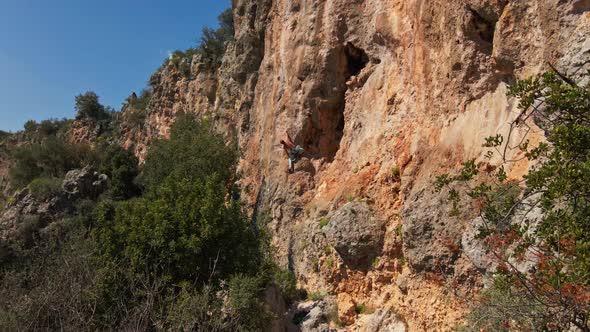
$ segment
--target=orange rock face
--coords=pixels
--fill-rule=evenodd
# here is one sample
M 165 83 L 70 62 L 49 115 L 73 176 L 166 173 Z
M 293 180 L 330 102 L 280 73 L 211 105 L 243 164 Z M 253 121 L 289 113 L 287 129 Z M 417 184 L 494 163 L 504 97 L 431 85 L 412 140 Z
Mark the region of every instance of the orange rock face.
M 356 305 L 353 299 L 348 293 L 342 293 L 338 295 L 337 299 L 338 303 L 338 315 L 341 322 L 347 325 L 354 323 L 357 315 L 356 310 Z
M 479 287 L 479 278 L 462 246 L 462 239 L 473 218 L 469 213 L 451 217 L 444 196 L 432 190 L 435 175 L 454 169 L 469 157 L 484 162 L 483 138 L 508 131 L 510 123 L 518 113 L 517 101 L 506 96 L 510 83 L 546 70 L 548 61 L 571 75 L 588 66 L 590 21 L 588 1 L 515 1 L 329 0 L 233 0 L 236 29 L 236 40 L 229 44 L 221 68 L 215 73 L 203 73 L 195 65 L 191 81 L 180 77 L 171 67 L 163 71 L 155 89 L 144 128 L 123 130 L 122 144 L 143 157 L 152 138 L 166 137 L 178 111 L 193 112 L 213 119 L 218 129 L 230 139 L 237 140 L 242 152 L 240 185 L 249 210 L 268 222 L 280 263 L 294 271 L 301 287 L 338 296 L 338 302 L 348 303 L 340 318 L 353 325 L 357 316 L 349 313 L 350 303 L 363 303 L 374 308 L 393 308 L 411 331 L 447 331 L 460 321 L 466 307 L 441 285 L 456 281 L 467 293 Z M 383 247 L 378 257 L 366 266 L 348 266 L 331 246 L 323 225 L 341 207 L 352 200 L 368 205 L 377 218 L 385 221 Z M 286 174 L 287 160 L 279 144 L 286 130 L 307 152 L 293 174 Z M 508 170 L 511 177 L 519 178 L 530 166 L 522 162 Z M 543 140 L 541 129 L 528 134 L 532 142 Z M 509 143 L 517 143 L 524 133 L 518 132 Z M 491 167 L 499 161 L 490 159 Z

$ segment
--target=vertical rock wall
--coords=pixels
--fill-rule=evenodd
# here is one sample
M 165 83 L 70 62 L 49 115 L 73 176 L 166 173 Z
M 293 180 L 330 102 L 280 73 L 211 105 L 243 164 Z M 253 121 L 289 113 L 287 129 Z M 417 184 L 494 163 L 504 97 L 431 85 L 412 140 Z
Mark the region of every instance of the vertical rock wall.
M 166 135 L 179 109 L 214 118 L 219 129 L 240 144 L 243 155 L 240 165 L 242 194 L 254 217 L 267 219 L 281 262 L 294 271 L 302 287 L 397 313 L 411 330 L 448 330 L 460 319 L 463 309 L 440 285 L 437 275 L 443 272 L 467 288 L 478 286 L 477 274 L 462 248 L 462 235 L 470 226 L 471 215 L 449 216 L 443 197 L 432 191 L 433 176 L 457 167 L 466 158 L 482 158 L 484 137 L 506 130 L 518 111 L 516 101 L 505 96 L 510 83 L 547 69 L 550 62 L 574 77 L 589 66 L 590 1 L 582 0 L 463 0 L 459 1 L 387 0 L 233 0 L 237 39 L 229 45 L 222 66 L 214 76 L 193 67 L 194 80 L 180 79 L 171 67 L 163 71 L 154 94 L 145 129 L 124 134 L 123 141 L 141 156 L 152 138 Z M 379 226 L 370 228 L 370 239 L 345 234 L 346 227 L 338 230 L 338 242 L 333 237 L 334 223 L 348 223 L 359 210 L 365 220 L 379 221 Z M 278 144 L 286 130 L 307 152 L 292 175 L 286 173 L 287 159 Z M 372 261 L 353 265 L 355 248 L 370 254 Z M 509 170 L 510 177 L 519 178 L 529 166 L 521 163 Z M 543 139 L 540 130 L 529 136 L 534 141 Z M 341 247 L 348 239 L 352 248 Z M 349 211 L 351 203 L 361 206 Z M 347 322 L 353 323 L 356 317 L 347 317 Z M 346 251 L 346 262 L 340 255 Z

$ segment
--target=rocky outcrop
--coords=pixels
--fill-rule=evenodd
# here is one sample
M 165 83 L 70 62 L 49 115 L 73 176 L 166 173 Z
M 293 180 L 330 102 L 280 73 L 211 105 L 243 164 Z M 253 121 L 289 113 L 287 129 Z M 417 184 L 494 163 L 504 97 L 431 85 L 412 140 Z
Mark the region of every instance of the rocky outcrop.
M 383 245 L 383 240 L 385 231 L 384 227 L 384 222 L 374 217 L 373 212 L 367 204 L 362 202 L 351 202 L 338 209 L 332 216 L 328 224 L 325 228 L 325 233 L 330 243 L 346 264 L 352 267 L 368 268 L 375 257 L 379 256 Z
M 469 288 L 479 285 L 477 268 L 471 261 L 474 257 L 484 263 L 473 237 L 463 235 L 473 230 L 474 216 L 470 210 L 451 215 L 443 194 L 432 191 L 433 176 L 456 168 L 469 157 L 492 164 L 499 160 L 484 160 L 483 138 L 508 131 L 508 124 L 518 113 L 517 102 L 506 95 L 509 83 L 549 69 L 548 62 L 574 78 L 589 65 L 590 2 L 581 0 L 549 1 L 467 0 L 454 1 L 316 0 L 233 0 L 237 39 L 229 44 L 221 68 L 215 73 L 205 72 L 194 63 L 190 78 L 183 77 L 171 66 L 159 72 L 143 129 L 123 130 L 122 144 L 143 157 L 151 139 L 166 137 L 178 111 L 192 112 L 214 119 L 219 130 L 239 143 L 242 153 L 240 165 L 242 196 L 254 220 L 267 220 L 279 261 L 294 272 L 302 288 L 332 294 L 347 294 L 355 302 L 379 308 L 393 308 L 409 331 L 450 330 L 466 309 L 439 285 L 449 278 Z M 286 130 L 307 152 L 292 175 L 285 173 L 287 160 L 277 145 Z M 372 209 L 371 216 L 355 223 L 343 207 L 351 201 L 364 202 L 363 210 Z M 509 178 L 519 179 L 530 166 L 522 161 L 507 169 Z M 374 257 L 368 270 L 355 267 L 356 255 Z M 369 247 L 356 237 L 375 226 L 374 222 L 384 223 L 379 232 L 367 231 Z M 541 130 L 529 134 L 531 145 L 543 139 Z M 511 136 L 516 144 L 524 132 Z
M 74 170 L 68 172 L 62 184 L 62 190 L 56 194 L 43 200 L 37 198 L 26 188 L 17 192 L 12 196 L 4 210 L 0 211 L 0 240 L 5 240 L 20 235 L 18 233 L 20 225 L 26 217 L 31 216 L 39 221 L 39 227 L 44 227 L 50 223 L 59 219 L 59 217 L 72 212 L 76 201 L 80 199 L 92 199 L 97 197 L 106 190 L 108 177 L 106 175 L 98 173 L 90 167 L 85 167 L 84 169 Z
M 310 332 L 314 331 L 323 332 L 332 332 L 336 330 L 330 327 L 330 310 L 332 310 L 333 305 L 330 304 L 328 300 L 324 299 L 316 301 L 309 301 L 298 303 L 291 311 L 290 315 L 289 315 L 294 326 L 289 330 L 304 332 Z
M 77 119 L 72 122 L 70 126 L 68 135 L 72 143 L 84 143 L 89 144 L 96 143 L 98 139 L 105 131 L 105 123 L 103 122 L 91 119 Z
M 120 144 L 125 148 L 135 152 L 140 160 L 144 160 L 149 144 L 156 138 L 168 138 L 170 134 L 170 129 L 177 115 L 182 112 L 194 112 L 203 117 L 209 116 L 215 102 L 215 98 L 219 84 L 216 75 L 204 67 L 199 57 L 195 56 L 192 60 L 190 66 L 190 73 L 188 77 L 172 64 L 166 64 L 155 72 L 150 80 L 152 85 L 151 97 L 146 110 L 139 110 L 128 103 L 122 110 L 123 118 L 120 133 Z M 138 123 L 126 121 L 132 113 L 142 113 L 143 123 Z
M 68 199 L 72 200 L 84 197 L 85 198 L 95 198 L 97 197 L 106 190 L 108 178 L 105 174 L 100 174 L 91 167 L 88 166 L 82 169 L 71 170 L 66 175 L 62 185 L 64 193 L 67 195 Z

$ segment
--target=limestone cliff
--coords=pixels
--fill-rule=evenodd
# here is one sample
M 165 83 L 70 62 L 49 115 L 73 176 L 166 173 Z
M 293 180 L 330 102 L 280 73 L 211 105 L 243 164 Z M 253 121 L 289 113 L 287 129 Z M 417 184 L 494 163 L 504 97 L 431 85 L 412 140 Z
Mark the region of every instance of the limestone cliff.
M 351 330 L 374 331 L 386 328 L 416 331 L 448 330 L 460 320 L 465 308 L 440 281 L 440 274 L 467 290 L 480 284 L 473 262 L 478 253 L 465 238 L 471 229 L 469 212 L 451 218 L 443 197 L 432 190 L 434 175 L 458 166 L 466 158 L 482 158 L 484 137 L 507 130 L 510 121 L 518 114 L 516 101 L 505 96 L 509 83 L 545 70 L 549 62 L 573 77 L 590 68 L 590 0 L 467 0 L 453 1 L 393 0 L 233 0 L 236 33 L 217 72 L 208 72 L 194 59 L 189 79 L 170 65 L 157 74 L 145 122 L 140 128 L 123 127 L 121 143 L 143 157 L 151 139 L 167 135 L 178 111 L 194 112 L 214 120 L 219 130 L 238 142 L 243 155 L 240 165 L 242 195 L 254 218 L 266 219 L 278 250 L 277 257 L 296 274 L 300 286 L 311 292 L 326 294 L 338 301 L 341 319 Z M 287 159 L 278 145 L 286 130 L 307 151 L 303 160 L 297 165 L 295 174 L 286 174 Z M 373 315 L 357 317 L 355 302 L 377 310 Z M 519 178 L 529 165 L 517 163 L 508 174 Z M 541 141 L 543 132 L 537 131 L 530 138 Z

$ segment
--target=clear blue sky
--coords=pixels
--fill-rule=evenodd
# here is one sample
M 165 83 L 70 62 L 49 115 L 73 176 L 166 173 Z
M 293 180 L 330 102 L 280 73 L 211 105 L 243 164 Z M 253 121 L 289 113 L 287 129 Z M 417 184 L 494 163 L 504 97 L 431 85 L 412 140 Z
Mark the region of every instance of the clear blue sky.
M 145 87 L 150 74 L 159 66 L 169 51 L 195 46 L 203 26 L 217 27 L 217 14 L 230 6 L 230 0 L 41 0 L 0 0 L 0 130 L 13 131 L 21 129 L 25 121 L 30 119 L 39 120 L 74 116 L 74 96 L 91 89 L 101 97 L 102 103 L 119 109 L 124 99 L 133 91 L 138 91 Z

